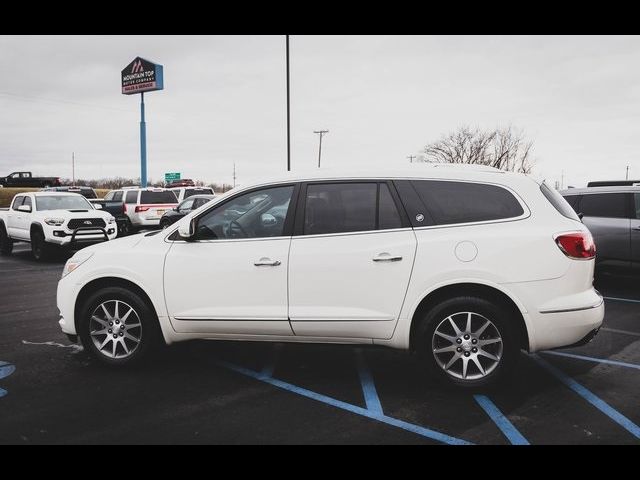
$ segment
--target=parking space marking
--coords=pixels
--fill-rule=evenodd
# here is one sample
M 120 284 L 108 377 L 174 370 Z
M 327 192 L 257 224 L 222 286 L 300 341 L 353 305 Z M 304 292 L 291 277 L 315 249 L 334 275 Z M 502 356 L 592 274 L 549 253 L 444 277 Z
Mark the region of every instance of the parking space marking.
M 615 333 L 623 334 L 627 335 L 640 337 L 640 333 L 624 330 L 617 329 L 606 327 L 602 327 L 601 330 L 610 332 Z
M 22 343 L 26 345 L 40 345 L 53 346 L 63 348 L 70 348 L 75 351 L 71 353 L 76 353 L 80 352 L 84 350 L 82 346 L 76 344 L 66 345 L 56 342 L 51 341 L 43 342 L 33 342 L 25 340 L 22 340 Z
M 269 384 L 282 389 L 335 407 L 365 417 L 378 421 L 385 424 L 397 427 L 433 440 L 452 445 L 471 445 L 472 443 L 462 439 L 454 437 L 420 426 L 400 420 L 354 405 L 306 389 L 271 377 L 263 377 L 261 372 L 254 371 L 225 361 L 219 361 L 217 364 L 241 374 Z
M 1 361 L 0 362 L 0 379 L 6 378 L 7 377 L 11 375 L 15 370 L 15 366 L 7 362 Z M 8 393 L 7 390 L 0 388 L 0 397 L 4 396 Z
M 356 363 L 366 405 L 367 409 L 375 413 L 383 414 L 383 410 L 375 385 L 373 377 L 366 363 L 362 350 L 358 349 L 356 351 Z
M 599 363 L 615 365 L 629 368 L 638 369 L 640 370 L 640 365 L 624 362 L 606 359 L 585 356 L 563 352 L 553 351 L 544 351 L 540 353 L 542 353 L 560 356 Z
M 602 297 L 606 300 L 609 300 L 625 302 L 636 303 L 640 303 L 640 300 L 636 299 L 630 299 L 618 297 L 610 297 L 604 296 L 606 297 Z
M 269 360 L 265 365 L 265 366 L 261 372 L 262 378 L 272 378 L 273 374 L 282 349 L 282 344 L 275 344 L 272 351 L 271 356 Z
M 628 431 L 637 438 L 640 438 L 640 427 L 621 413 L 612 407 L 593 393 L 566 374 L 543 359 L 538 354 L 534 354 L 530 357 L 555 377 L 566 386 L 583 398 L 592 405 Z
M 474 395 L 474 398 L 477 402 L 507 438 L 512 445 L 529 445 L 530 443 L 526 439 L 516 428 L 510 421 L 486 395 Z

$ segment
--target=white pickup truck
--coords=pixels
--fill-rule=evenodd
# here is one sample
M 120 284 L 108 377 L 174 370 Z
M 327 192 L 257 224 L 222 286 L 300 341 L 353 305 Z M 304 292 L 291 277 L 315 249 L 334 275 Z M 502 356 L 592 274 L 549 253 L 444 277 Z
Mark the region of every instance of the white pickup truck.
M 5 255 L 11 254 L 14 242 L 30 242 L 33 255 L 37 260 L 45 259 L 55 246 L 76 248 L 80 246 L 111 240 L 117 236 L 117 228 L 114 217 L 109 213 L 97 209 L 80 194 L 73 193 L 45 191 L 45 192 L 22 193 L 15 195 L 8 209 L 0 209 L 0 254 Z

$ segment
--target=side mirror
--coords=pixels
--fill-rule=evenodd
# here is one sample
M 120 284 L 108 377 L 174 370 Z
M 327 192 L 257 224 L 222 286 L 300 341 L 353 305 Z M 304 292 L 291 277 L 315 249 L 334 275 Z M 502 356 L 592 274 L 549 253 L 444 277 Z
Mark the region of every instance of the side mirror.
M 178 227 L 178 233 L 180 237 L 186 240 L 192 240 L 195 234 L 196 225 L 197 219 L 193 218 L 187 224 L 183 224 Z
M 267 213 L 265 213 L 261 215 L 261 222 L 263 227 L 269 227 L 277 224 L 277 220 L 276 217 L 271 214 Z
M 17 209 L 17 210 L 22 212 L 31 213 L 32 211 L 32 207 L 29 205 L 20 205 Z
M 93 205 L 96 210 L 100 210 L 104 208 L 103 207 L 101 204 L 95 203 L 97 204 L 93 204 Z

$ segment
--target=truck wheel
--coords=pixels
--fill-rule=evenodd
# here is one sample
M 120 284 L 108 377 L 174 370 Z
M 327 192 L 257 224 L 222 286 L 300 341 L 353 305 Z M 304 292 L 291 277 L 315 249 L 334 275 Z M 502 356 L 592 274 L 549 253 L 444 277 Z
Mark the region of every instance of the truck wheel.
M 161 334 L 156 316 L 153 311 L 139 295 L 127 289 L 120 287 L 107 287 L 97 291 L 87 300 L 81 309 L 79 320 L 79 334 L 85 349 L 102 362 L 112 366 L 127 366 L 139 362 L 160 344 Z
M 13 244 L 13 240 L 9 237 L 5 228 L 4 224 L 0 224 L 0 255 L 6 256 L 12 254 Z
M 31 235 L 31 249 L 33 257 L 38 261 L 43 261 L 47 259 L 50 255 L 51 251 L 51 245 L 47 244 L 45 240 L 44 233 L 39 229 L 35 229 Z
M 503 380 L 511 373 L 519 355 L 519 346 L 513 320 L 505 309 L 483 298 L 467 296 L 461 296 L 442 301 L 426 314 L 418 328 L 416 341 L 419 356 L 425 368 L 447 383 L 464 388 L 474 388 L 487 387 Z
M 131 222 L 127 219 L 126 221 L 118 223 L 118 232 L 117 236 L 120 237 L 125 236 L 131 233 L 132 227 Z

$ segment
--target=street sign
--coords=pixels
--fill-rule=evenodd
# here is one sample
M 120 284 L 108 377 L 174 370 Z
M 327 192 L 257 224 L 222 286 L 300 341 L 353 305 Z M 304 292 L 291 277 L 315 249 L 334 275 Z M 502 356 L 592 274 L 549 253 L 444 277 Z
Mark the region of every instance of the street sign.
M 165 183 L 169 183 L 176 180 L 180 180 L 181 179 L 181 175 L 180 172 L 168 172 L 170 173 L 165 173 Z
M 122 70 L 121 75 L 122 94 L 130 95 L 148 91 L 163 90 L 163 66 L 137 56 L 129 65 Z

